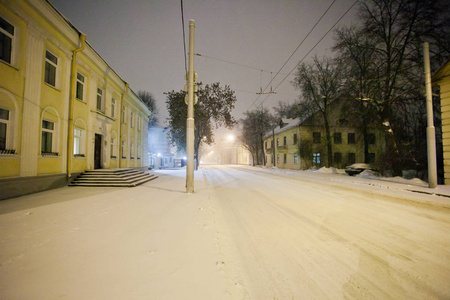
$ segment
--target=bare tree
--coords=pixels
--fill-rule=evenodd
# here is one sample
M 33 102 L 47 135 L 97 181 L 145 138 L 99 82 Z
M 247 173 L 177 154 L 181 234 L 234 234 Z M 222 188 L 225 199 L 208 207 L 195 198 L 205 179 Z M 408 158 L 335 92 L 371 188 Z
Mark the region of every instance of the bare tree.
M 295 83 L 302 93 L 304 100 L 322 115 L 326 136 L 325 140 L 327 152 L 327 167 L 332 166 L 332 147 L 328 104 L 340 97 L 342 85 L 342 69 L 340 64 L 340 60 L 337 60 L 326 58 L 319 59 L 316 55 L 310 64 L 304 63 L 300 65 L 296 74 Z

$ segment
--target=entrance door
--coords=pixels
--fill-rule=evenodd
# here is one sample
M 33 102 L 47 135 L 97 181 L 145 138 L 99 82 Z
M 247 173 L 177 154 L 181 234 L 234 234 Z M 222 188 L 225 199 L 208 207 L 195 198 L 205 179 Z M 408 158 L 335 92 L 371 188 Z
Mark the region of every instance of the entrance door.
M 102 147 L 101 142 L 102 144 L 102 135 L 98 134 L 95 134 L 95 139 L 94 158 L 94 169 L 101 169 L 101 161 Z

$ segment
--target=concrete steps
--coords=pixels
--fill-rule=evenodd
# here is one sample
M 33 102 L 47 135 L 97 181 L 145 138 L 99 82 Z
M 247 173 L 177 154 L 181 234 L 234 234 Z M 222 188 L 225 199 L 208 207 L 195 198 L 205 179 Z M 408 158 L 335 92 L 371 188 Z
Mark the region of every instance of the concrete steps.
M 121 169 L 104 169 L 90 170 L 86 171 L 81 174 L 70 183 L 69 186 L 78 186 L 101 187 L 133 187 L 157 178 L 157 176 L 151 173 L 137 170 L 130 168 L 123 168 Z

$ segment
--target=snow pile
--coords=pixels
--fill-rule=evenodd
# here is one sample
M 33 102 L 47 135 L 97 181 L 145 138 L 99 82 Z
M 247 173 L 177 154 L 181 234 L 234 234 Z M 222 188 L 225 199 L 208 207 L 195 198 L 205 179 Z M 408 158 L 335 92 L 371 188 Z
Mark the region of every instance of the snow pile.
M 318 170 L 313 172 L 331 174 L 337 174 L 339 173 L 337 169 L 333 167 L 327 168 L 328 167 L 323 167 Z
M 355 175 L 355 177 L 365 178 L 372 179 L 379 179 L 381 177 L 379 173 L 372 170 L 365 170 L 359 174 Z

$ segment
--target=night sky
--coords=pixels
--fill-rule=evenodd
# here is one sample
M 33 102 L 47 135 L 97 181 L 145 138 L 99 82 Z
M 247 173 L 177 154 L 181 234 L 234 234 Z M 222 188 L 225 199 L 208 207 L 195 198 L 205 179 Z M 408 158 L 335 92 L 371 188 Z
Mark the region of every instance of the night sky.
M 347 10 L 355 0 L 336 0 L 324 18 L 276 77 L 275 75 L 333 1 L 318 0 L 314 1 L 219 0 L 183 0 L 186 41 L 186 46 L 188 50 L 189 20 L 194 19 L 196 23 L 195 40 L 195 52 L 205 56 L 195 56 L 195 70 L 198 74 L 199 80 L 206 84 L 216 82 L 229 85 L 236 93 L 237 99 L 234 116 L 239 119 L 244 111 L 255 108 L 261 104 L 269 108 L 276 106 L 279 101 L 292 102 L 298 97 L 299 92 L 295 90 L 292 84 L 293 76 L 288 76 L 277 89 L 277 94 L 269 97 L 256 95 L 262 85 L 263 90 L 273 77 L 272 85 L 274 89 Z M 150 92 L 155 96 L 163 123 L 167 115 L 164 92 L 183 90 L 185 69 L 180 0 L 163 0 L 159 1 L 141 0 L 49 0 L 57 9 L 71 21 L 74 26 L 87 35 L 87 40 L 106 61 L 131 87 L 134 91 L 145 90 Z M 306 58 L 305 62 L 309 61 L 314 54 L 323 55 L 332 55 L 330 48 L 334 39 L 331 32 Z M 347 25 L 356 20 L 357 5 L 337 25 Z

